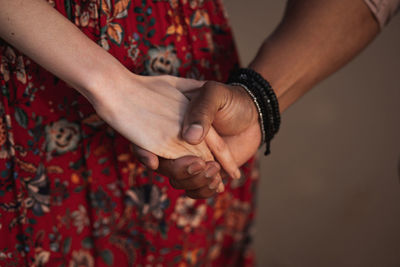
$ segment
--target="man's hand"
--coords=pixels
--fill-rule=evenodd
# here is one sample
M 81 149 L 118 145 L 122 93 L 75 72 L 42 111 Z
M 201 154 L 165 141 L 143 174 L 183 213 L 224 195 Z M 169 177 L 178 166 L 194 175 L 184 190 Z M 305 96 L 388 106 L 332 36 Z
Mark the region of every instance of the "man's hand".
M 239 166 L 245 163 L 256 152 L 261 140 L 261 134 L 257 110 L 251 98 L 243 88 L 215 82 L 207 82 L 201 88 L 186 90 L 182 92 L 191 99 L 184 121 L 182 135 L 184 140 L 192 144 L 197 144 L 204 140 L 217 159 L 227 153 L 231 152 L 235 161 Z M 184 157 L 174 160 L 162 159 L 151 153 L 136 146 L 136 152 L 141 162 L 152 169 L 156 169 L 160 173 L 169 177 L 171 185 L 177 189 L 185 189 L 188 196 L 195 198 L 206 198 L 212 196 L 215 192 L 215 182 L 218 178 L 219 163 L 213 162 L 205 162 L 197 157 Z M 214 138 L 208 138 L 208 132 L 212 125 L 223 138 L 219 140 Z M 220 186 L 218 191 L 223 190 Z
M 182 134 L 183 139 L 189 143 L 195 145 L 205 140 L 208 146 L 218 161 L 218 154 L 231 152 L 238 166 L 244 164 L 250 157 L 254 155 L 261 142 L 261 132 L 259 122 L 259 116 L 255 105 L 252 99 L 249 95 L 242 87 L 228 85 L 221 83 L 209 81 L 204 84 L 200 89 L 190 89 L 182 92 L 191 99 L 189 106 L 184 118 Z M 223 139 L 218 142 L 210 140 L 209 136 L 211 125 Z

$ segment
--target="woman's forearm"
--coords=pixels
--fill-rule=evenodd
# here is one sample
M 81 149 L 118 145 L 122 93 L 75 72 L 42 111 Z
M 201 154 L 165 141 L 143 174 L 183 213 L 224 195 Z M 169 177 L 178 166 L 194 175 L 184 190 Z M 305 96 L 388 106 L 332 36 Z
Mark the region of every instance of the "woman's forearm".
M 355 56 L 372 41 L 379 31 L 378 24 L 363 0 L 344 0 L 289 0 L 283 20 L 271 36 L 267 38 L 250 66 L 269 80 L 278 97 L 281 111 L 286 109 L 313 86 L 344 65 Z
M 117 75 L 122 72 L 127 71 L 116 59 L 87 37 L 72 23 L 59 13 L 43 0 L 0 0 L 0 37 L 11 44 L 45 68 L 66 82 L 79 91 L 93 103 L 100 92 L 103 84 L 112 80 L 107 78 L 112 68 L 112 75 Z

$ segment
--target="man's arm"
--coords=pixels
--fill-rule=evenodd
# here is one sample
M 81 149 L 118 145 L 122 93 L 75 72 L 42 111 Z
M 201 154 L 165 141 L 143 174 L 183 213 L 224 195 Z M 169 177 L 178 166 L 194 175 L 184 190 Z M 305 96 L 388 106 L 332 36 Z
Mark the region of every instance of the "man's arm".
M 289 0 L 283 20 L 271 36 L 266 39 L 256 57 L 249 66 L 264 76 L 272 85 L 277 95 L 281 111 L 285 110 L 301 96 L 309 90 L 317 83 L 342 67 L 359 53 L 372 41 L 379 31 L 379 27 L 371 12 L 363 0 L 350 1 L 346 0 Z
M 363 0 L 289 0 L 283 19 L 275 31 L 263 43 L 256 57 L 252 62 L 249 67 L 257 71 L 267 79 L 275 90 L 280 106 L 281 112 L 285 110 L 315 85 L 343 66 L 358 54 L 372 41 L 379 31 L 379 25 L 368 7 Z M 244 126 L 243 117 L 243 106 L 248 106 L 252 104 L 251 98 L 239 87 L 234 87 L 219 83 L 205 84 L 199 95 L 190 105 L 189 111 L 186 115 L 183 129 L 188 129 L 192 124 L 201 125 L 205 130 L 199 139 L 183 135 L 186 141 L 193 144 L 200 142 L 207 134 L 207 130 L 212 124 L 219 133 L 224 133 L 226 141 L 237 162 L 244 162 L 255 154 L 260 140 L 260 131 L 257 118 L 247 118 L 248 124 Z M 160 172 L 169 172 L 174 168 L 176 173 L 184 173 L 187 167 L 187 159 L 176 160 L 171 164 L 161 164 Z M 190 194 L 200 198 L 202 196 L 191 189 Z M 251 115 L 258 116 L 253 105 Z M 241 133 L 236 132 L 236 125 L 240 125 Z M 179 181 L 182 177 L 178 175 L 172 178 Z

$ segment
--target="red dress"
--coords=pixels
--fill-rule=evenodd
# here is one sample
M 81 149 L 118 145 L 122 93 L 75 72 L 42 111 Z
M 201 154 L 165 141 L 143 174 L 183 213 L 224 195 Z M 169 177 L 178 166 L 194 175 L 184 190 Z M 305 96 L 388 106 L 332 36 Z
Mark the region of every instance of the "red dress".
M 253 254 L 250 248 L 257 169 L 253 159 L 241 168 L 246 176 L 239 181 L 226 181 L 226 191 L 206 200 L 195 200 L 185 197 L 184 191 L 172 189 L 167 178 L 147 169 L 134 158 L 130 143 L 107 125 L 96 115 L 92 107 L 80 94 L 5 42 L 0 41 L 0 266 L 236 266 L 253 265 Z M 145 75 L 169 74 L 198 79 L 226 80 L 229 72 L 239 62 L 221 2 L 216 0 L 48 0 L 50 4 L 79 27 L 84 33 L 114 56 L 133 72 Z

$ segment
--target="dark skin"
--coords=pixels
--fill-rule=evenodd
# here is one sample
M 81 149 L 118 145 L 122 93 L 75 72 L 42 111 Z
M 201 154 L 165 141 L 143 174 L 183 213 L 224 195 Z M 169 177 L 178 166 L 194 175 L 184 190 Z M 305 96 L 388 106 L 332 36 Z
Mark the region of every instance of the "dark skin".
M 375 38 L 379 31 L 379 25 L 366 5 L 362 0 L 349 1 L 345 0 L 288 0 L 286 9 L 283 19 L 274 32 L 266 39 L 249 67 L 258 72 L 268 80 L 274 89 L 279 101 L 280 111 L 283 112 L 316 84 L 343 66 L 357 55 Z M 223 138 L 226 144 L 219 144 L 220 151 L 230 151 L 239 167 L 256 153 L 261 137 L 257 112 L 250 96 L 241 88 L 214 82 L 209 82 L 195 92 L 185 118 L 182 133 L 183 139 L 192 144 L 197 144 L 204 139 L 211 124 Z M 207 198 L 215 194 L 216 190 L 208 187 L 212 180 L 206 177 L 214 173 L 214 177 L 219 176 L 220 165 L 216 162 L 205 162 L 200 158 L 189 156 L 173 160 L 162 159 L 151 153 L 137 147 L 136 152 L 145 165 L 169 177 L 172 187 L 185 190 L 187 195 L 193 198 Z M 188 134 L 187 130 L 192 124 L 201 125 L 203 129 L 197 137 L 193 134 Z M 196 173 L 191 172 L 191 165 L 197 165 Z

